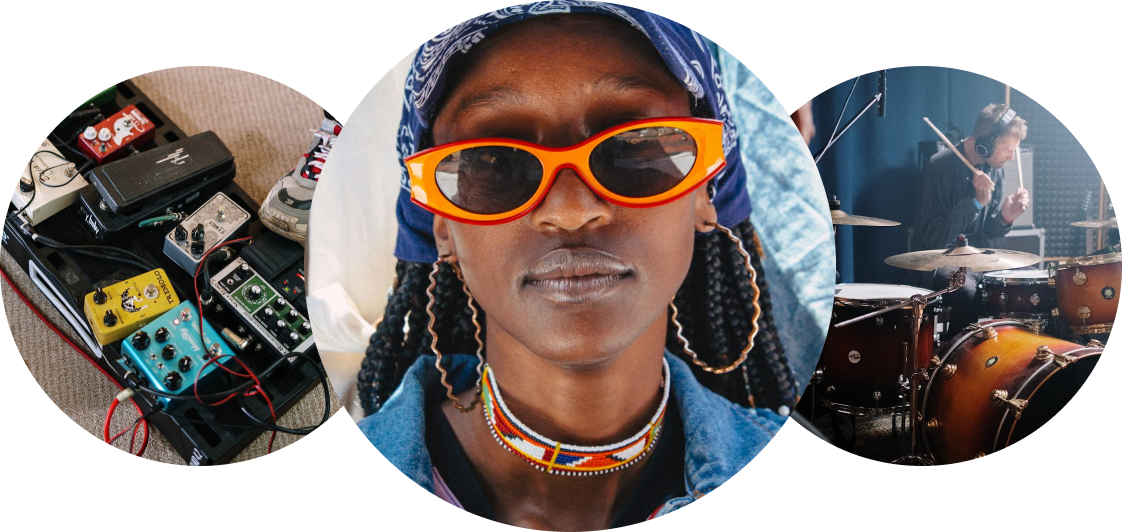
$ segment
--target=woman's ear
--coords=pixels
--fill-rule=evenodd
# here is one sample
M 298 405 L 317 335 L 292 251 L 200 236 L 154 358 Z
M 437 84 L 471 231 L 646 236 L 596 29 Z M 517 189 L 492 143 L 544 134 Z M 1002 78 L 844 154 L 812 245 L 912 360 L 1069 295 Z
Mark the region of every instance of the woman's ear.
M 439 257 L 450 263 L 457 262 L 454 242 L 447 219 L 435 214 L 433 217 L 433 233 Z
M 702 233 L 707 233 L 711 231 L 716 227 L 717 219 L 717 215 L 715 207 L 710 196 L 712 188 L 708 183 L 707 186 L 699 187 L 695 192 L 695 230 Z

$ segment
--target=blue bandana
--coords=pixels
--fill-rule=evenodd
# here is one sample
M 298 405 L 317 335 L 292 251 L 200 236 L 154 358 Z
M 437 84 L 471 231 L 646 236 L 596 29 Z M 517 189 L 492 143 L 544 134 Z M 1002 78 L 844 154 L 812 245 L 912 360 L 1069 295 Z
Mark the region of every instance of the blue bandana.
M 706 43 L 697 33 L 672 21 L 644 11 L 614 4 L 576 0 L 552 0 L 510 7 L 471 19 L 443 32 L 423 45 L 415 58 L 405 84 L 405 97 L 397 144 L 398 155 L 402 170 L 401 185 L 397 206 L 398 231 L 395 256 L 404 261 L 432 263 L 438 258 L 432 230 L 432 214 L 412 203 L 409 190 L 409 178 L 402 159 L 431 146 L 422 145 L 432 122 L 434 109 L 443 89 L 448 66 L 497 29 L 535 16 L 574 13 L 596 13 L 622 19 L 643 33 L 652 43 L 672 73 L 696 101 L 694 109 L 706 118 L 718 118 L 724 121 L 724 148 L 727 165 L 714 179 L 717 186 L 714 201 L 720 223 L 726 226 L 737 225 L 749 216 L 751 208 L 746 186 L 746 176 L 739 150 L 736 129 L 723 87 L 719 66 Z

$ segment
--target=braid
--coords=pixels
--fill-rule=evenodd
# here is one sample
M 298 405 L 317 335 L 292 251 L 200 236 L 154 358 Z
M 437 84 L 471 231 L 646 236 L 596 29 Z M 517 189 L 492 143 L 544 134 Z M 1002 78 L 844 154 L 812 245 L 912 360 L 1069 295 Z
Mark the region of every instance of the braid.
M 751 329 L 753 291 L 749 275 L 735 243 L 717 230 L 697 237 L 693 265 L 675 299 L 684 336 L 690 340 L 691 349 L 708 365 L 724 367 L 735 361 L 747 341 L 745 337 Z M 740 370 L 718 375 L 693 367 L 695 375 L 702 384 L 738 404 L 777 409 L 781 406 L 793 407 L 797 396 L 794 380 L 774 323 L 770 298 L 761 262 L 762 251 L 752 223 L 748 220 L 730 229 L 747 247 L 756 273 L 761 313 L 754 345 Z M 677 339 L 675 325 L 669 322 L 667 348 L 676 355 L 689 361 Z
M 753 289 L 741 255 L 733 242 L 718 231 L 697 237 L 691 267 L 675 298 L 684 335 L 701 360 L 712 366 L 727 366 L 737 359 L 751 327 Z M 367 415 L 377 412 L 400 383 L 406 370 L 419 356 L 432 353 L 426 308 L 431 264 L 398 261 L 396 269 L 397 279 L 390 294 L 385 314 L 371 338 L 359 375 L 358 383 L 362 405 Z M 796 397 L 795 382 L 773 320 L 771 302 L 761 262 L 762 251 L 752 224 L 747 220 L 730 230 L 749 247 L 752 264 L 756 271 L 761 315 L 754 346 L 740 370 L 718 375 L 691 366 L 700 383 L 736 403 L 777 409 L 781 406 L 793 408 Z M 433 290 L 435 324 L 440 350 L 446 353 L 474 353 L 477 347 L 474 337 L 476 331 L 463 285 L 452 266 L 444 265 L 439 270 Z M 668 323 L 666 346 L 676 356 L 688 360 L 677 338 L 677 327 Z M 487 325 L 483 310 L 477 306 L 480 327 Z
M 358 388 L 362 407 L 367 415 L 377 412 L 400 383 L 408 367 L 421 355 L 432 354 L 431 345 L 432 336 L 428 332 L 429 318 L 427 313 L 429 277 L 433 264 L 398 261 L 396 268 L 397 278 L 391 291 L 384 316 L 371 337 L 358 377 Z M 433 290 L 435 322 L 434 326 L 442 352 L 474 352 L 476 348 L 474 337 L 475 329 L 462 285 L 451 266 L 444 265 L 439 270 Z M 484 323 L 480 308 L 480 324 Z

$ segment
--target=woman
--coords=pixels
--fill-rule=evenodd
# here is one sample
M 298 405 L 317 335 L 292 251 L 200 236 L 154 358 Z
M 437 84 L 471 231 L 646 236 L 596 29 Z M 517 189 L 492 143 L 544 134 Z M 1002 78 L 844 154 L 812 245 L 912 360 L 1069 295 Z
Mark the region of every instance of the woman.
M 747 216 L 750 208 L 733 128 L 708 50 L 697 35 L 661 17 L 615 5 L 584 2 L 551 2 L 539 13 L 536 6 L 519 6 L 467 21 L 426 44 L 418 55 L 408 82 L 399 146 L 407 170 L 398 209 L 397 279 L 383 319 L 371 340 L 358 382 L 367 416 L 359 426 L 386 458 L 415 481 L 451 503 L 488 518 L 530 528 L 585 530 L 627 525 L 677 509 L 720 485 L 750 460 L 776 432 L 795 400 L 795 383 L 777 339 L 759 261 L 759 245 Z

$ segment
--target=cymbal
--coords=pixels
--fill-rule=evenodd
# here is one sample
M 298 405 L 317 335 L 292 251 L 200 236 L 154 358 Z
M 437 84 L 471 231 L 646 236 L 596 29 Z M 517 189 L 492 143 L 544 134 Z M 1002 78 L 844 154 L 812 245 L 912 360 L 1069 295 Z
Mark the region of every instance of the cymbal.
M 1071 224 L 1071 226 L 1092 229 L 1109 229 L 1118 228 L 1117 219 L 1112 217 L 1112 218 L 1101 220 L 1096 220 L 1078 221 Z
M 862 226 L 897 226 L 901 224 L 895 221 L 883 219 L 848 214 L 843 211 L 834 209 L 836 210 L 831 210 L 832 221 L 833 225 Z
M 928 271 L 941 267 L 966 267 L 977 272 L 984 272 L 1024 267 L 1041 262 L 1041 257 L 1034 254 L 1016 251 L 983 249 L 970 246 L 961 246 L 948 249 L 919 251 L 890 256 L 884 261 L 888 265 L 905 269 L 921 271 Z

